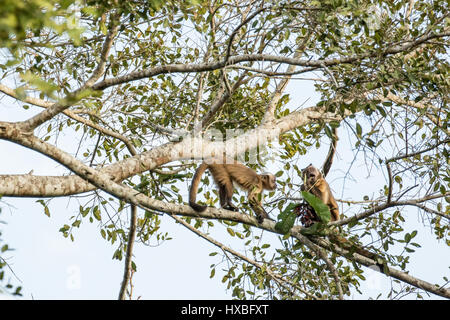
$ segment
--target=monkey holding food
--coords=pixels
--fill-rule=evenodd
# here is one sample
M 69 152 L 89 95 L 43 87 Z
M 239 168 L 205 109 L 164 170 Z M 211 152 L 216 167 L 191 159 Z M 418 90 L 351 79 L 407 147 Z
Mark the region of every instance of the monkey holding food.
M 212 175 L 215 182 L 218 188 L 221 207 L 228 210 L 235 211 L 239 210 L 232 204 L 232 197 L 234 190 L 233 182 L 240 188 L 248 192 L 248 198 L 250 205 L 255 212 L 258 222 L 262 223 L 264 219 L 270 219 L 267 213 L 263 208 L 261 204 L 261 195 L 264 190 L 275 190 L 276 186 L 276 177 L 272 174 L 258 174 L 252 169 L 236 161 L 232 161 L 232 163 L 223 163 L 223 164 L 203 162 L 197 169 L 193 177 L 189 193 L 189 204 L 195 211 L 200 212 L 206 210 L 207 206 L 196 204 L 196 197 L 197 191 L 203 173 L 208 169 Z
M 338 206 L 328 184 L 319 170 L 311 164 L 305 168 L 301 170 L 302 176 L 304 183 L 301 187 L 301 191 L 307 191 L 311 193 L 320 199 L 329 207 L 331 214 L 331 221 L 336 221 L 340 219 L 339 211 Z

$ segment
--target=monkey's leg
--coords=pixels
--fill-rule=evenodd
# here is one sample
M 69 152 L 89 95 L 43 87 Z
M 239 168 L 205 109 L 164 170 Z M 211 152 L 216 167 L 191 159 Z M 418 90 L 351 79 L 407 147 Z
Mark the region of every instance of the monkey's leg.
M 225 185 L 220 185 L 219 188 L 220 203 L 222 208 L 232 211 L 238 211 L 238 208 L 233 205 L 232 200 L 233 189 L 231 180 L 230 179 L 230 183 Z M 229 187 L 227 186 L 231 186 L 231 190 Z
M 220 204 L 222 208 L 226 205 L 226 192 L 224 187 L 223 186 L 219 186 L 219 192 Z

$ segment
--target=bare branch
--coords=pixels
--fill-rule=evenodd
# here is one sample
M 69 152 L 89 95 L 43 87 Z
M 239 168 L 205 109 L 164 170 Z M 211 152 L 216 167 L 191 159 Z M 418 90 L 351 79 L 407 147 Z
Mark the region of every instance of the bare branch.
M 450 195 L 450 191 L 443 194 L 438 193 L 436 194 L 430 195 L 417 199 L 408 200 L 404 201 L 392 201 L 389 203 L 385 203 L 375 206 L 371 209 L 365 211 L 351 217 L 328 223 L 331 225 L 343 225 L 359 220 L 366 218 L 378 212 L 380 212 L 388 208 L 400 206 L 415 205 L 431 200 L 448 196 Z
M 385 162 L 387 169 L 389 183 L 388 188 L 388 193 L 386 202 L 387 204 L 391 203 L 392 196 L 393 180 L 392 173 L 390 165 L 391 164 L 387 161 Z
M 137 206 L 131 204 L 130 211 L 130 228 L 128 236 L 128 240 L 126 250 L 125 261 L 124 274 L 119 293 L 119 300 L 126 300 L 126 294 L 127 290 L 126 289 L 130 280 L 132 272 L 132 256 L 134 243 L 136 234 L 137 216 Z
M 446 30 L 445 32 L 434 34 L 426 34 L 414 39 L 409 40 L 402 43 L 389 45 L 384 50 L 360 54 L 356 54 L 339 58 L 315 60 L 298 59 L 274 55 L 262 54 L 247 54 L 229 57 L 228 60 L 210 63 L 194 64 L 172 64 L 160 66 L 145 70 L 133 72 L 121 77 L 106 79 L 92 86 L 93 90 L 103 90 L 109 87 L 120 84 L 145 78 L 153 77 L 160 74 L 177 73 L 184 73 L 210 71 L 221 69 L 228 65 L 232 65 L 243 62 L 261 61 L 282 63 L 299 66 L 320 68 L 324 66 L 328 67 L 340 64 L 345 64 L 352 63 L 377 56 L 386 56 L 402 52 L 406 52 L 420 44 L 432 39 L 450 36 L 450 31 Z
M 420 154 L 433 150 L 437 147 L 442 144 L 446 144 L 450 143 L 450 139 L 446 139 L 437 143 L 432 146 L 427 148 L 413 153 L 401 155 L 386 160 L 386 163 L 394 162 L 402 159 L 414 157 Z
M 103 44 L 102 49 L 100 56 L 100 60 L 97 67 L 94 71 L 89 79 L 85 83 L 83 86 L 84 88 L 88 88 L 92 86 L 104 73 L 107 60 L 114 39 L 118 32 L 119 26 L 117 22 L 119 19 L 119 15 L 114 13 L 110 15 L 110 26 L 108 34 L 107 34 Z

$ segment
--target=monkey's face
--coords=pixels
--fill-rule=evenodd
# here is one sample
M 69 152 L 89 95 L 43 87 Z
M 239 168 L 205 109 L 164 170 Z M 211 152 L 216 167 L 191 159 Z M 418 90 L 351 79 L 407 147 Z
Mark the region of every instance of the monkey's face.
M 309 166 L 301 170 L 302 175 L 302 179 L 304 180 L 306 185 L 310 186 L 314 185 L 314 184 L 317 180 L 321 178 L 321 174 L 319 170 L 313 166 L 311 165 L 309 165 Z
M 262 175 L 262 180 L 264 185 L 264 189 L 271 190 L 275 190 L 276 188 L 276 178 L 274 175 L 270 174 L 264 174 L 266 175 Z

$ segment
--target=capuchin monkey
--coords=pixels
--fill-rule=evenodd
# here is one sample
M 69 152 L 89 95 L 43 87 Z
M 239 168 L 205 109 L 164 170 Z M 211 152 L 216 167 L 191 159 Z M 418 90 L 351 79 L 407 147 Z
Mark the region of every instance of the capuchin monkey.
M 206 210 L 207 206 L 196 204 L 196 195 L 201 178 L 206 169 L 210 171 L 218 188 L 221 207 L 228 210 L 235 211 L 239 210 L 232 204 L 232 197 L 234 190 L 234 183 L 240 188 L 248 192 L 248 198 L 250 205 L 256 214 L 258 222 L 262 223 L 264 218 L 271 219 L 261 205 L 261 195 L 264 190 L 275 190 L 276 186 L 276 177 L 272 174 L 258 174 L 252 169 L 238 162 L 234 161 L 232 163 L 216 164 L 212 164 L 204 162 L 197 168 L 192 181 L 189 193 L 189 204 L 195 211 L 200 212 Z
M 332 194 L 330 188 L 328 184 L 324 178 L 321 172 L 311 164 L 309 166 L 301 170 L 304 181 L 304 183 L 301 187 L 301 191 L 307 191 L 311 193 L 320 199 L 329 207 L 331 214 L 331 221 L 336 221 L 340 219 L 339 211 L 338 206 L 335 199 Z
M 302 191 L 307 191 L 319 198 L 329 207 L 331 214 L 331 221 L 336 221 L 340 219 L 340 216 L 338 206 L 322 173 L 311 164 L 301 171 L 305 183 L 301 187 Z M 386 262 L 384 258 L 375 253 L 369 251 L 358 244 L 348 240 L 335 231 L 334 232 L 330 232 L 328 236 L 330 241 L 351 252 L 355 252 L 361 255 L 373 260 L 375 265 L 379 268 L 379 271 L 384 273 Z M 324 166 L 324 173 L 327 173 L 331 165 L 332 157 L 334 152 L 330 146 L 330 152 L 328 157 Z M 335 149 L 335 142 L 332 148 Z

